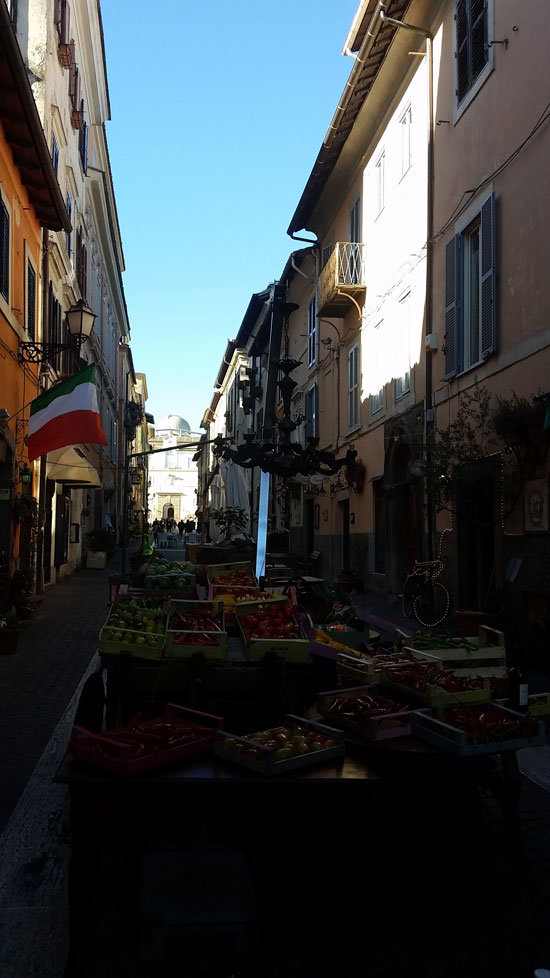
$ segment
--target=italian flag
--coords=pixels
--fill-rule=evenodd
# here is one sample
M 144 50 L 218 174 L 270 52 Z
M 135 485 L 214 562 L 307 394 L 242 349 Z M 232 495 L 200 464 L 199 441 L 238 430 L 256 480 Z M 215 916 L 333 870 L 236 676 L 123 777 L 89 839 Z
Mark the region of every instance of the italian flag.
M 58 384 L 31 402 L 28 438 L 28 449 L 29 461 L 58 448 L 78 444 L 107 444 L 99 412 L 95 372 L 95 365 L 92 364 L 74 376 Z

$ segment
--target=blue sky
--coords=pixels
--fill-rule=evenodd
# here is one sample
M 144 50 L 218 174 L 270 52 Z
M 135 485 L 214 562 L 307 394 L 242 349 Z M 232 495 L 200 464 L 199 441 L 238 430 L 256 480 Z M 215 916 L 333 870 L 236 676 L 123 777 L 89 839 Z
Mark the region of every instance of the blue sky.
M 146 373 L 149 395 L 147 407 L 157 421 L 170 412 L 183 415 L 196 432 L 212 396 L 213 386 L 228 340 L 235 337 L 252 293 L 278 278 L 291 251 L 301 246 L 285 234 L 353 64 L 340 53 L 357 6 L 357 0 L 214 0 L 208 3 L 168 0 L 158 5 L 142 0 L 103 0 L 102 7 L 112 119 L 107 130 L 125 261 L 124 285 L 129 313 L 135 368 Z

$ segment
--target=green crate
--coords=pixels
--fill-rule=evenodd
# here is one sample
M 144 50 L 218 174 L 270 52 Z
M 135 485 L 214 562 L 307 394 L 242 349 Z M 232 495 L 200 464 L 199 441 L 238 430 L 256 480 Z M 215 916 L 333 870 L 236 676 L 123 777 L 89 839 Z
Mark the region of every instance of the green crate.
M 197 652 L 203 653 L 207 659 L 223 661 L 226 657 L 227 651 L 227 634 L 225 630 L 225 617 L 223 601 L 183 600 L 171 600 L 169 603 L 166 628 L 166 634 L 164 654 L 166 658 L 187 659 Z M 219 645 L 213 646 L 204 646 L 197 644 L 178 645 L 174 643 L 174 636 L 185 631 L 184 629 L 173 629 L 169 628 L 172 615 L 178 611 L 184 612 L 198 608 L 207 611 L 217 612 L 217 617 L 222 628 L 221 632 L 213 631 L 208 633 L 219 637 Z
M 384 669 L 382 673 L 382 677 L 379 681 L 381 686 L 387 690 L 396 692 L 406 697 L 409 701 L 413 701 L 425 706 L 439 709 L 451 706 L 467 704 L 472 705 L 490 702 L 490 684 L 488 678 L 484 679 L 483 685 L 480 689 L 459 691 L 455 693 L 447 693 L 438 686 L 428 685 L 426 692 L 422 693 L 407 685 L 396 680 Z
M 101 654 L 114 655 L 129 655 L 141 659 L 160 660 L 163 655 L 165 638 L 164 634 L 148 633 L 126 629 L 121 629 L 105 624 L 100 631 L 99 636 L 98 649 Z M 116 631 L 122 631 L 125 637 L 120 641 L 114 640 L 112 636 Z
M 247 603 L 243 606 L 239 605 L 235 606 L 236 619 L 243 644 L 247 657 L 250 661 L 257 661 L 268 653 L 274 652 L 280 656 L 288 662 L 301 663 L 310 663 L 310 645 L 309 638 L 305 637 L 297 639 L 251 639 L 248 643 L 241 625 L 241 619 L 260 610 L 267 602 L 259 602 L 255 603 Z

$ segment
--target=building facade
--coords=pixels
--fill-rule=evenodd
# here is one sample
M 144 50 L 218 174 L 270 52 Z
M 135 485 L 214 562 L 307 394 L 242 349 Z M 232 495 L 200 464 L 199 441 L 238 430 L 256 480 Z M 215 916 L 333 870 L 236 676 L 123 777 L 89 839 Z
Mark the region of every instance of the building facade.
M 173 519 L 178 523 L 181 519 L 196 522 L 198 480 L 197 462 L 193 457 L 196 453 L 200 435 L 191 432 L 188 422 L 179 415 L 169 415 L 158 423 L 149 439 L 150 446 L 153 452 L 149 457 L 149 472 L 148 476 L 149 488 L 148 503 L 149 521 Z

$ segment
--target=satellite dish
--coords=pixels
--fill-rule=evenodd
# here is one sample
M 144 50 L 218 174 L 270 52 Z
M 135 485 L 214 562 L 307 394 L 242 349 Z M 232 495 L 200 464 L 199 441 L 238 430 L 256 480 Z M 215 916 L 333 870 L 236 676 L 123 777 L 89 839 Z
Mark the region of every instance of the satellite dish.
M 424 477 L 426 470 L 426 461 L 419 459 L 414 459 L 408 462 L 408 470 L 409 474 L 415 478 L 420 478 Z

